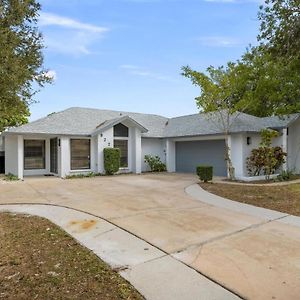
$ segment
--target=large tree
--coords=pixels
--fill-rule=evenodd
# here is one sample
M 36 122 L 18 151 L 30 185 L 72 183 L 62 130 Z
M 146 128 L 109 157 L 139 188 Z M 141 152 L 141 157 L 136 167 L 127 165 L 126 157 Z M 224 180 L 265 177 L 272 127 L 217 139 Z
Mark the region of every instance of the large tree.
M 258 15 L 260 22 L 260 32 L 258 37 L 259 45 L 252 48 L 244 54 L 239 62 L 248 73 L 247 92 L 244 96 L 256 104 L 250 112 L 258 116 L 273 115 L 271 114 L 279 115 L 296 112 L 300 112 L 300 0 L 266 0 L 264 5 L 261 5 Z
M 216 130 L 222 132 L 225 137 L 225 159 L 227 163 L 227 171 L 230 178 L 235 180 L 235 170 L 230 155 L 229 136 L 233 125 L 241 113 L 251 109 L 251 102 L 247 102 L 242 96 L 245 92 L 245 79 L 244 75 L 246 73 L 241 64 L 238 68 L 235 63 L 230 63 L 225 67 L 215 68 L 211 66 L 206 71 L 206 73 L 193 70 L 188 66 L 182 68 L 182 75 L 190 79 L 193 84 L 200 87 L 200 96 L 196 97 L 196 102 L 200 111 L 205 112 L 208 119 L 207 121 L 214 123 Z
M 43 69 L 43 54 L 42 56 L 43 42 L 42 37 L 37 27 L 37 20 L 40 8 L 40 4 L 33 0 L 0 0 L 0 132 L 8 127 L 26 123 L 30 114 L 29 109 L 29 105 L 34 101 L 33 97 L 40 87 L 44 86 L 45 83 L 51 82 L 52 78 L 48 75 L 47 70 Z

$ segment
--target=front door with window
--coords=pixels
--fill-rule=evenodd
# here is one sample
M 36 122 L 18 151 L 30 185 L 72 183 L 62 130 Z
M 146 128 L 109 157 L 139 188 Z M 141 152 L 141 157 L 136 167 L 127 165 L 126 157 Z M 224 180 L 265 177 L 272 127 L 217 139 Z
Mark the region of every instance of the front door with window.
M 58 139 L 56 138 L 52 138 L 54 139 L 50 139 L 50 172 L 53 173 L 57 174 L 58 172 L 58 161 L 57 157 L 58 151 Z

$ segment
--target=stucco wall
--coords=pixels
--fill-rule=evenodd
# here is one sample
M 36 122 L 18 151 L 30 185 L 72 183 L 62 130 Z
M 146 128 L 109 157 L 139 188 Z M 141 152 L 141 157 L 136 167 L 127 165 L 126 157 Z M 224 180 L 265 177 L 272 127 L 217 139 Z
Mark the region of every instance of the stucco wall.
M 299 174 L 300 174 L 300 119 L 293 124 L 289 127 L 288 142 L 287 150 L 288 154 L 288 169 L 289 169 Z
M 249 176 L 247 169 L 246 162 L 247 158 L 251 155 L 252 150 L 259 147 L 261 140 L 260 133 L 244 133 L 240 134 L 232 134 L 230 138 L 231 142 L 230 149 L 231 147 L 231 156 L 233 164 L 235 168 L 235 174 L 237 178 L 244 179 L 241 177 Z M 274 139 L 272 145 L 277 146 L 284 147 L 284 142 L 283 140 L 285 137 L 281 131 L 280 135 Z M 251 142 L 250 145 L 247 145 L 247 137 L 250 137 Z
M 6 136 L 5 149 L 6 154 L 5 157 L 5 174 L 12 173 L 10 174 L 18 175 L 18 136 L 16 135 L 12 136 Z
M 166 163 L 166 156 L 164 151 L 165 147 L 165 143 L 163 139 L 147 138 L 142 138 L 141 143 L 141 160 L 142 170 L 143 172 L 148 171 L 150 170 L 148 165 L 144 162 L 144 159 L 145 155 L 159 156 L 162 162 Z

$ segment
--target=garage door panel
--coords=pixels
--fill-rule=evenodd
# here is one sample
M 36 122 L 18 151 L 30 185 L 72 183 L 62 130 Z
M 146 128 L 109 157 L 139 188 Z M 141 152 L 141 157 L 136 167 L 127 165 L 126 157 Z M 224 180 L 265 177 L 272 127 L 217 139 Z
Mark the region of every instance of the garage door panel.
M 219 176 L 226 176 L 227 170 L 226 172 L 225 151 L 225 140 L 216 140 L 212 141 L 194 141 L 180 142 L 176 142 L 176 172 L 191 172 L 195 173 L 196 166 L 201 165 L 212 165 L 214 168 L 214 175 Z

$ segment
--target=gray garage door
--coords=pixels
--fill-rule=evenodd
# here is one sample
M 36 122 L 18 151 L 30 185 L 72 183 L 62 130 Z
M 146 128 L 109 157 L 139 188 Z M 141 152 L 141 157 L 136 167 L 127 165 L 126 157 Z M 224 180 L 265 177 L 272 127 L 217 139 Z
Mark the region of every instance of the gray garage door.
M 191 172 L 195 173 L 197 165 L 209 165 L 213 166 L 214 170 L 214 175 L 219 176 L 226 176 L 226 163 L 224 159 L 225 153 L 225 140 L 215 140 L 211 141 L 196 141 L 180 142 L 176 142 L 176 172 Z

